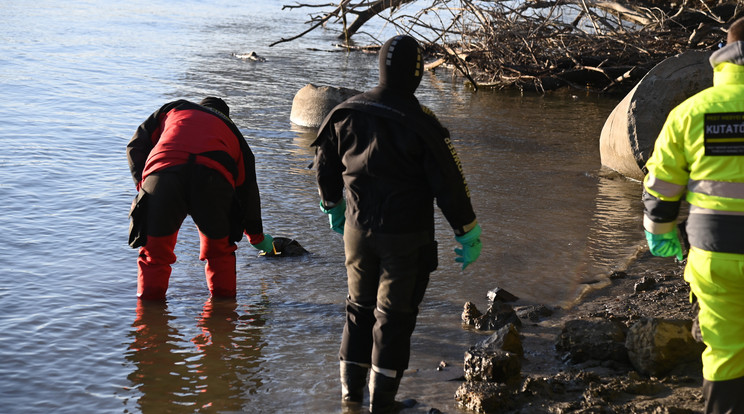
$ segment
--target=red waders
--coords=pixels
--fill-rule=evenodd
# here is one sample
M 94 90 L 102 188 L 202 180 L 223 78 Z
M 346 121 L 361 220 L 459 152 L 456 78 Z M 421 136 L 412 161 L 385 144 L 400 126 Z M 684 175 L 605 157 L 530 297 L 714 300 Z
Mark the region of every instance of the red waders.
M 137 296 L 143 299 L 164 300 L 171 272 L 171 265 L 177 260 L 174 251 L 180 227 L 187 215 L 191 215 L 199 230 L 200 238 L 200 260 L 206 261 L 205 270 L 207 284 L 212 297 L 236 297 L 236 244 L 229 240 L 231 225 L 230 214 L 233 201 L 234 190 L 231 185 L 219 172 L 197 164 L 185 164 L 151 174 L 144 181 L 143 188 L 150 196 L 147 211 L 147 243 L 140 250 L 138 261 L 138 281 Z

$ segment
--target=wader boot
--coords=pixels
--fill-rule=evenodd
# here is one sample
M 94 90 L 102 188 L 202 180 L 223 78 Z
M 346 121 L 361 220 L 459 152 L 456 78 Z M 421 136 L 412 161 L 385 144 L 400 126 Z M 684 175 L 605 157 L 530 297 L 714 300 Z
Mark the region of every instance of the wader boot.
M 737 414 L 744 413 L 744 398 L 741 391 L 744 390 L 744 377 L 736 379 L 721 381 L 709 381 L 704 379 L 703 384 L 703 394 L 705 398 L 705 406 L 704 413 L 709 414 Z
M 373 370 L 370 373 L 369 387 L 370 395 L 370 414 L 382 414 L 395 413 L 401 407 L 396 404 L 395 398 L 402 376 L 403 372 L 398 372 L 396 377 L 390 377 Z
M 367 381 L 368 367 L 354 362 L 340 361 L 340 376 L 342 391 L 342 402 L 347 403 L 357 403 L 361 404 L 363 399 L 363 394 Z

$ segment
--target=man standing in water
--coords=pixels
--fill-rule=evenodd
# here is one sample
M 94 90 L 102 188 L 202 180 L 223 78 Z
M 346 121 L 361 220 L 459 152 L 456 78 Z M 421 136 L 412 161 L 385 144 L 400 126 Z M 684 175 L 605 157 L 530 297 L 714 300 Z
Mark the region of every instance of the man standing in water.
M 328 214 L 332 229 L 344 235 L 348 288 L 345 326 L 339 355 L 343 402 L 361 404 L 369 370 L 370 409 L 372 413 L 385 413 L 394 409 L 397 390 L 410 356 L 410 340 L 415 326 L 419 305 L 423 298 L 430 274 L 437 266 L 437 246 L 434 236 L 434 198 L 463 248 L 455 250 L 464 269 L 478 258 L 481 250 L 481 229 L 477 222 L 460 162 L 447 132 L 429 110 L 420 105 L 414 94 L 421 80 L 423 68 L 422 52 L 416 40 L 408 36 L 396 36 L 385 43 L 380 52 L 378 86 L 337 106 L 319 128 L 315 160 L 322 212 Z
M 200 260 L 206 260 L 205 272 L 208 288 L 213 297 L 235 298 L 236 294 L 236 242 L 240 241 L 244 231 L 253 246 L 259 250 L 273 251 L 273 238 L 263 233 L 258 186 L 256 182 L 254 157 L 243 136 L 229 117 L 229 107 L 221 98 L 207 97 L 198 104 L 183 100 L 167 103 L 151 115 L 137 130 L 127 147 L 127 152 L 131 173 L 139 193 L 132 210 L 133 233 L 140 233 L 141 239 L 130 233 L 130 245 L 139 247 L 137 296 L 142 299 L 165 300 L 171 269 L 176 259 L 174 249 L 180 227 L 187 215 L 191 215 L 198 228 L 200 236 Z
M 702 355 L 706 413 L 744 413 L 744 287 L 744 19 L 738 19 L 729 29 L 726 46 L 711 55 L 710 62 L 714 69 L 713 85 L 688 99 L 671 111 L 658 138 L 652 155 L 646 165 L 648 173 L 644 181 L 644 227 L 651 253 L 658 256 L 684 258 L 675 226 L 683 195 L 691 206 L 686 228 L 691 246 L 684 274 L 699 305 L 699 326 L 706 348 Z

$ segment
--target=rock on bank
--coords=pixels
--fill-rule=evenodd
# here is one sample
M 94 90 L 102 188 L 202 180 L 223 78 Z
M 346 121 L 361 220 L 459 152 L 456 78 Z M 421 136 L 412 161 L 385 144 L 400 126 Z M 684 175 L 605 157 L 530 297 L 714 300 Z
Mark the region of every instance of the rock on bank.
M 579 304 L 567 309 L 557 308 L 554 313 L 535 319 L 524 319 L 520 331 L 523 353 L 519 378 L 514 385 L 502 380 L 468 381 L 466 374 L 454 397 L 458 404 L 471 412 L 504 414 L 555 413 L 608 414 L 612 413 L 695 414 L 703 412 L 702 380 L 699 344 L 690 343 L 689 322 L 696 312 L 689 302 L 689 288 L 681 275 L 685 266 L 672 259 L 653 257 L 645 249 L 625 270 L 613 273 L 610 285 L 587 294 Z M 682 357 L 677 353 L 682 347 L 690 351 Z M 491 365 L 505 358 L 491 358 Z M 497 372 L 488 365 L 480 364 L 492 372 Z M 468 369 L 467 354 L 463 368 Z M 673 354 L 665 355 L 671 346 Z

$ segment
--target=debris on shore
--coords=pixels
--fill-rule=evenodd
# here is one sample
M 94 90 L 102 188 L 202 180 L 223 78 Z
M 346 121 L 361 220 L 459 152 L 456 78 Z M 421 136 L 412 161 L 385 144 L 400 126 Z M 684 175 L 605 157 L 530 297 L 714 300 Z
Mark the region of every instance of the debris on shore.
M 710 0 L 675 2 L 656 0 L 603 1 L 577 0 L 554 1 L 540 0 L 517 2 L 506 0 L 477 1 L 471 0 L 392 0 L 388 1 L 350 3 L 346 1 L 328 5 L 297 4 L 285 5 L 283 9 L 310 7 L 317 11 L 310 15 L 309 28 L 303 33 L 276 41 L 270 45 L 294 40 L 315 29 L 337 30 L 342 47 L 348 50 L 367 50 L 371 47 L 357 45 L 356 37 L 368 34 L 360 30 L 364 24 L 373 19 L 381 19 L 401 33 L 411 34 L 422 42 L 428 55 L 426 69 L 433 70 L 440 66 L 448 67 L 462 75 L 473 88 L 513 88 L 543 92 L 564 87 L 601 93 L 626 92 L 652 68 L 662 60 L 688 50 L 715 50 L 725 39 L 728 26 L 744 14 L 744 7 L 736 0 Z M 373 38 L 374 43 L 382 42 Z

